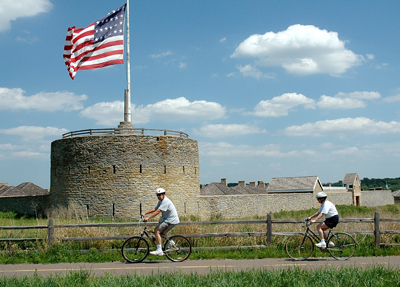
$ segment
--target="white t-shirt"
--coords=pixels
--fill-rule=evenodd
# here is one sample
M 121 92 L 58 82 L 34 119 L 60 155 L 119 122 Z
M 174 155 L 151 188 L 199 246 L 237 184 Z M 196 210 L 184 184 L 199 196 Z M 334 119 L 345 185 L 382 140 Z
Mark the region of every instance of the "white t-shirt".
M 180 221 L 175 207 L 171 200 L 170 200 L 166 195 L 162 201 L 158 201 L 157 205 L 153 208 L 157 210 L 160 209 L 162 214 L 160 221 L 160 223 L 164 222 L 172 224 L 178 224 Z
M 325 200 L 323 204 L 321 206 L 318 212 L 321 213 L 325 214 L 325 218 L 329 218 L 333 216 L 338 215 L 337 209 L 336 209 L 335 205 L 331 202 L 327 200 Z

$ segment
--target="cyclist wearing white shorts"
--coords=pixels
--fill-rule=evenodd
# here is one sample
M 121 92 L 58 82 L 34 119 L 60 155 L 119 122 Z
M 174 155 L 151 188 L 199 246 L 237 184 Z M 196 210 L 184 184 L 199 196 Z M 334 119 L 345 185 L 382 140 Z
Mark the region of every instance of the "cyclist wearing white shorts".
M 316 244 L 316 246 L 322 248 L 326 248 L 325 237 L 326 237 L 324 231 L 330 228 L 336 227 L 339 221 L 339 216 L 336 208 L 334 204 L 326 199 L 328 195 L 324 192 L 318 192 L 316 197 L 321 206 L 317 212 L 311 216 L 306 219 L 310 221 L 311 224 L 315 223 L 318 220 L 324 215 L 325 217 L 325 221 L 317 225 L 317 230 L 321 239 L 321 242 Z M 330 247 L 334 246 L 334 242 L 329 242 Z M 315 217 L 317 218 L 314 220 L 310 220 Z
M 150 252 L 150 254 L 159 256 L 163 256 L 164 254 L 162 250 L 162 239 L 161 234 L 165 235 L 180 222 L 176 209 L 174 205 L 170 199 L 165 195 L 165 191 L 163 188 L 159 188 L 155 191 L 159 201 L 156 206 L 148 211 L 140 214 L 144 217 L 144 220 L 145 222 L 161 213 L 161 217 L 158 225 L 154 230 L 157 247 L 155 251 Z M 145 217 L 147 214 L 151 214 L 148 218 Z

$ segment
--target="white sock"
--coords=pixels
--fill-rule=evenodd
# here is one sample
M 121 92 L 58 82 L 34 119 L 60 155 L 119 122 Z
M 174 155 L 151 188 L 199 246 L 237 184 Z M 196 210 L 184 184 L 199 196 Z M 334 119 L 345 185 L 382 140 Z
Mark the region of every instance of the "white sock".
M 321 239 L 321 243 L 325 243 L 325 239 Z
M 158 251 L 162 251 L 162 246 L 161 248 L 162 245 L 161 244 L 157 244 L 157 249 Z

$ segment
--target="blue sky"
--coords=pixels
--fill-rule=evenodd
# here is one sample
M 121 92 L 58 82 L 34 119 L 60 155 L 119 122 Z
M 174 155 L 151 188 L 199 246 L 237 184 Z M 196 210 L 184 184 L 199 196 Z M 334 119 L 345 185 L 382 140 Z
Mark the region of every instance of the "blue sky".
M 345 173 L 358 173 L 361 178 L 399 177 L 400 141 L 400 112 L 399 1 L 264 1 L 217 1 L 213 0 L 167 1 L 130 1 L 130 11 L 132 122 L 136 128 L 167 129 L 183 131 L 200 144 L 200 181 L 205 184 L 225 178 L 230 182 L 262 180 L 268 182 L 274 177 L 318 175 L 323 183 L 343 180 Z M 125 3 L 124 1 L 86 0 L 57 1 L 53 0 L 1 0 L 0 5 L 0 161 L 0 181 L 15 185 L 29 181 L 45 188 L 50 188 L 50 144 L 65 132 L 84 129 L 117 127 L 123 119 L 123 103 L 126 84 L 126 65 L 116 65 L 101 69 L 77 72 L 75 80 L 70 80 L 62 55 L 68 26 L 83 28 Z

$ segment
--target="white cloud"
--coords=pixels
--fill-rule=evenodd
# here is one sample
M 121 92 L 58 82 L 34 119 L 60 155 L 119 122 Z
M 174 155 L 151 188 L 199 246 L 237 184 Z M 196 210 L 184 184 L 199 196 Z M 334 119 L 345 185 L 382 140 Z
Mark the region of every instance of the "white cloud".
M 308 155 L 313 152 L 309 150 L 299 151 L 294 150 L 283 152 L 279 145 L 273 144 L 265 145 L 261 146 L 239 145 L 234 145 L 226 142 L 210 143 L 205 143 L 201 142 L 199 145 L 199 150 L 202 155 L 214 157 L 233 157 L 237 156 L 244 157 L 269 157 L 273 158 L 290 157 L 298 157 L 304 154 Z
M 23 30 L 25 31 L 21 31 L 25 34 L 24 35 L 23 37 L 19 36 L 16 37 L 16 41 L 20 42 L 25 43 L 31 44 L 37 42 L 38 40 L 37 36 L 33 35 L 32 36 L 30 31 Z
M 160 120 L 167 121 L 184 120 L 188 121 L 195 120 L 212 120 L 220 118 L 224 116 L 226 111 L 224 107 L 217 103 L 204 101 L 197 101 L 189 102 L 184 96 L 176 99 L 169 99 L 145 106 L 141 106 L 137 107 L 133 105 L 131 112 L 133 124 L 147 123 L 151 120 Z M 97 120 L 98 125 L 114 126 L 123 120 L 124 104 L 122 101 L 116 101 L 111 103 L 107 102 L 98 103 L 82 111 L 81 115 L 85 117 Z
M 392 156 L 400 157 L 400 152 L 399 145 L 400 147 L 400 142 L 386 142 L 384 143 L 368 144 L 363 147 L 364 149 L 374 151 L 376 152 L 372 152 L 373 155 L 378 156 L 380 155 L 380 152 L 383 152 L 391 155 Z
M 49 0 L 2 0 L 0 3 L 0 32 L 6 31 L 11 28 L 11 21 L 18 19 L 18 18 L 34 16 L 40 13 L 47 12 L 54 6 Z
M 169 99 L 153 104 L 151 104 L 145 107 L 138 107 L 137 109 L 147 113 L 152 117 L 159 119 L 168 120 L 211 120 L 218 119 L 224 116 L 226 111 L 224 107 L 217 103 L 216 102 L 198 101 L 189 102 L 185 97 L 181 97 L 176 99 Z
M 389 65 L 387 64 L 389 63 L 384 63 L 376 65 L 376 69 L 378 69 L 378 70 L 383 68 Z
M 181 68 L 182 69 L 187 67 L 187 63 L 181 62 L 180 61 L 179 68 Z
M 331 97 L 324 95 L 323 94 L 317 104 L 318 107 L 324 109 L 345 109 L 362 108 L 366 107 L 366 106 L 365 102 L 357 99 L 345 98 Z
M 391 103 L 400 101 L 400 94 L 397 95 L 388 97 L 387 97 L 383 99 L 384 102 Z
M 376 57 L 372 54 L 366 54 L 367 59 L 372 60 Z
M 228 39 L 225 37 L 219 40 L 220 44 L 221 43 L 226 41 Z
M 12 150 L 16 148 L 17 147 L 13 145 L 8 143 L 9 144 L 0 144 L 0 150 Z
M 300 105 L 304 105 L 306 109 L 307 108 L 314 108 L 315 102 L 313 99 L 308 98 L 302 94 L 292 93 L 286 93 L 282 95 L 275 97 L 270 100 L 262 101 L 257 104 L 253 112 L 247 113 L 245 114 L 250 114 L 255 116 L 266 117 L 274 117 L 287 116 L 290 109 Z
M 241 136 L 251 134 L 262 133 L 266 133 L 266 131 L 253 126 L 248 125 L 230 124 L 212 124 L 203 126 L 198 130 L 194 129 L 194 133 L 206 137 L 220 137 Z
M 342 156 L 353 156 L 357 155 L 360 151 L 357 147 L 349 147 L 339 150 L 334 150 L 330 153 L 333 155 Z
M 240 44 L 231 56 L 232 58 L 247 57 L 253 57 L 258 59 L 253 66 L 267 67 L 272 66 L 279 66 L 285 69 L 289 73 L 301 75 L 307 75 L 319 73 L 327 73 L 333 75 L 339 75 L 345 72 L 352 67 L 360 64 L 364 58 L 345 48 L 345 42 L 339 39 L 337 32 L 330 32 L 311 25 L 298 25 L 289 26 L 287 30 L 276 33 L 272 32 L 268 32 L 264 35 L 256 34 L 252 35 Z
M 326 136 L 349 135 L 362 134 L 371 135 L 396 134 L 400 134 L 400 123 L 395 121 L 389 122 L 376 121 L 363 117 L 356 118 L 344 118 L 332 120 L 319 121 L 315 123 L 309 123 L 299 126 L 292 126 L 285 129 L 285 134 L 291 136 Z
M 153 54 L 149 56 L 152 58 L 163 58 L 167 56 L 172 55 L 172 53 L 169 49 L 168 51 L 159 53 L 160 54 Z
M 53 127 L 28 126 L 19 126 L 19 127 L 7 129 L 0 129 L 0 134 L 15 136 L 19 136 L 23 138 L 24 141 L 40 141 L 44 140 L 45 137 L 61 137 L 62 134 L 67 132 L 69 131 L 65 129 L 61 129 Z
M 380 93 L 376 92 L 369 92 L 365 91 L 359 92 L 361 91 L 355 91 L 357 92 L 347 93 L 340 92 L 335 96 L 337 97 L 352 98 L 359 99 L 363 99 L 368 100 L 377 99 L 381 98 L 381 97 Z
M 83 117 L 96 120 L 98 125 L 112 126 L 116 126 L 123 121 L 124 117 L 124 101 L 116 101 L 112 102 L 101 102 L 86 108 L 79 113 Z M 134 106 L 130 107 L 134 109 Z
M 250 65 L 242 66 L 237 66 L 237 68 L 244 77 L 253 77 L 257 79 L 261 79 L 263 78 L 267 79 L 271 79 L 275 78 L 275 74 L 271 73 L 266 74 L 262 72 L 254 66 Z
M 324 109 L 344 109 L 363 108 L 368 105 L 362 100 L 367 100 L 378 99 L 382 96 L 377 92 L 357 92 L 359 91 L 351 93 L 339 93 L 333 97 L 330 97 L 323 94 L 317 104 L 318 107 Z
M 37 157 L 41 157 L 45 156 L 45 154 L 37 152 L 31 151 L 18 151 L 20 152 L 15 152 L 10 156 L 15 157 L 22 158 Z
M 40 111 L 52 111 L 63 110 L 67 111 L 72 110 L 78 110 L 83 109 L 82 101 L 86 100 L 88 96 L 84 95 L 78 96 L 73 93 L 69 92 L 61 92 L 47 93 L 41 92 L 32 96 L 24 96 L 25 91 L 19 88 L 10 89 L 6 88 L 0 88 L 0 110 L 13 109 L 11 110 L 26 109 L 32 109 Z

